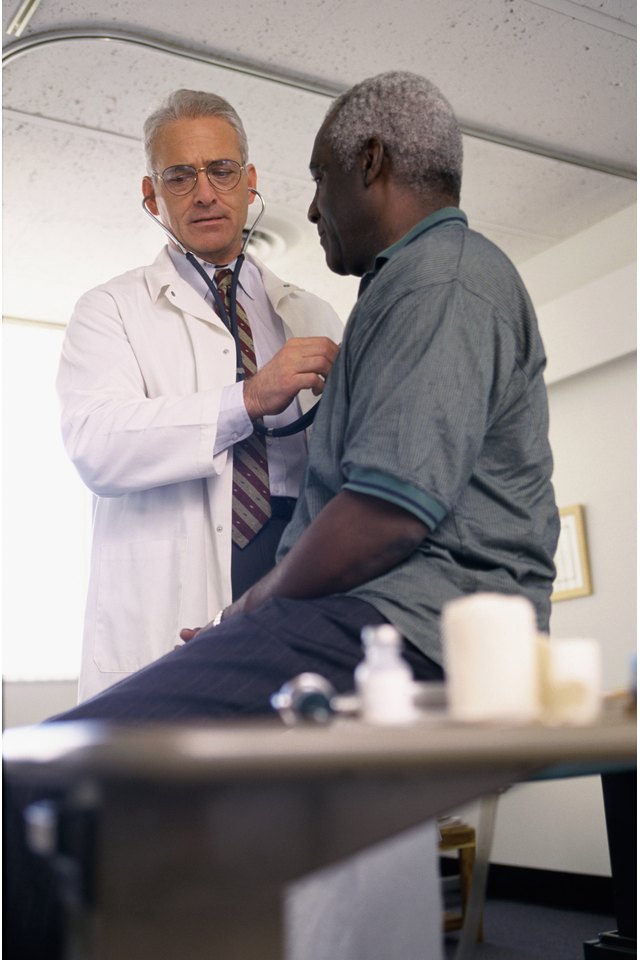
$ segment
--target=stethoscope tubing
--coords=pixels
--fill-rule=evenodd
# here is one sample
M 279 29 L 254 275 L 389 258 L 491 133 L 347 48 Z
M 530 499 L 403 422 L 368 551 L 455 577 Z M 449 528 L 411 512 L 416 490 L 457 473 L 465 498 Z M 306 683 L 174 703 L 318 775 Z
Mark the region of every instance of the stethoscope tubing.
M 241 266 L 244 261 L 244 252 L 238 255 L 232 276 L 232 280 L 229 295 L 230 308 L 227 313 L 223 298 L 216 283 L 212 280 L 193 253 L 187 251 L 186 258 L 204 280 L 213 297 L 217 313 L 231 334 L 234 339 L 236 355 L 236 382 L 244 380 L 245 376 L 241 353 L 240 340 L 238 333 L 237 310 L 237 288 Z

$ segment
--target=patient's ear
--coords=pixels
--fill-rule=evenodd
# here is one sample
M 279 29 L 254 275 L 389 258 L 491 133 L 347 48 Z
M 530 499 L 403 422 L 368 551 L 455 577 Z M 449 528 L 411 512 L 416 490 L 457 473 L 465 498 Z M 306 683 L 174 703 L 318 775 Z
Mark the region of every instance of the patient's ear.
M 374 182 L 382 173 L 385 167 L 386 156 L 384 146 L 379 137 L 371 137 L 361 152 L 360 158 L 364 187 L 370 187 Z

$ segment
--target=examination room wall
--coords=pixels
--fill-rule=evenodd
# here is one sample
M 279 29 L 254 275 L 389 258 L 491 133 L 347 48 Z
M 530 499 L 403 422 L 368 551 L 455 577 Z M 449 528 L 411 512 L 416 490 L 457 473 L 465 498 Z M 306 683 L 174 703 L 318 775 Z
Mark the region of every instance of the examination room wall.
M 593 596 L 553 604 L 552 633 L 556 637 L 595 636 L 602 644 L 605 661 L 605 687 L 611 690 L 628 682 L 629 656 L 635 644 L 635 445 L 635 307 L 633 296 L 634 277 L 635 210 L 628 210 L 520 267 L 539 311 L 545 345 L 550 353 L 549 380 L 551 435 L 555 461 L 554 481 L 559 505 L 584 504 L 594 587 Z M 599 782 L 596 777 L 514 787 L 500 801 L 493 856 L 493 862 L 607 876 L 609 867 Z M 5 726 L 34 722 L 75 702 L 75 683 L 62 681 L 51 684 L 22 683 L 5 685 Z M 472 821 L 476 816 L 475 806 L 464 810 Z
M 629 685 L 631 655 L 636 645 L 636 407 L 635 210 L 633 206 L 520 267 L 536 304 L 549 361 L 550 436 L 554 454 L 554 483 L 558 506 L 584 505 L 593 589 L 592 595 L 553 603 L 551 623 L 552 638 L 595 637 L 601 644 L 604 663 L 603 689 L 612 691 Z M 518 785 L 500 799 L 492 857 L 494 863 L 605 876 L 611 875 L 599 778 L 589 777 Z M 477 824 L 477 804 L 461 810 L 465 818 Z
M 550 386 L 551 437 L 555 452 L 555 486 L 559 505 L 584 504 L 593 584 L 593 596 L 554 603 L 551 624 L 552 638 L 595 637 L 601 644 L 604 661 L 604 689 L 613 691 L 629 683 L 630 657 L 636 643 L 635 498 L 635 416 L 636 354 L 631 354 Z M 603 876 L 610 875 L 600 781 L 596 776 L 514 786 L 500 801 L 492 859 L 496 863 Z

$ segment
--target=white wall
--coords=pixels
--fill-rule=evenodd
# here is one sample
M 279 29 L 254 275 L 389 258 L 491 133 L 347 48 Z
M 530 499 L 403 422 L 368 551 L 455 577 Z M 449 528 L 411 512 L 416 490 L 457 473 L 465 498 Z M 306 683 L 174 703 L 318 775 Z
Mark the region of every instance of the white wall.
M 591 636 L 599 640 L 603 651 L 605 690 L 614 690 L 628 684 L 630 655 L 636 644 L 635 451 L 635 357 L 635 353 L 550 386 L 551 435 L 555 456 L 555 486 L 559 505 L 584 504 L 594 592 L 591 596 L 558 602 L 552 608 L 551 637 Z M 599 875 L 610 874 L 600 782 L 596 777 L 522 785 L 509 792 L 500 802 L 493 856 L 494 862 Z
M 630 655 L 636 645 L 636 413 L 635 206 L 526 263 L 521 270 L 537 309 L 549 359 L 548 376 L 551 440 L 554 453 L 554 484 L 559 506 L 584 504 L 593 586 L 592 596 L 557 602 L 552 608 L 551 637 L 591 636 L 600 641 L 604 657 L 604 689 L 613 690 L 628 685 Z M 600 781 L 594 777 L 514 786 L 500 801 L 492 858 L 493 862 L 598 875 L 610 875 Z M 465 808 L 462 815 L 477 824 L 477 806 Z
M 3 728 L 35 724 L 73 707 L 77 702 L 77 680 L 60 680 L 56 681 L 22 681 L 4 682 L 3 687 Z
M 548 359 L 546 381 L 551 384 L 619 357 L 635 352 L 636 346 L 636 206 L 633 205 L 523 264 L 521 272 L 535 304 Z
M 556 603 L 553 607 L 551 634 L 560 637 L 588 635 L 596 637 L 601 643 L 604 656 L 604 687 L 609 690 L 622 686 L 628 681 L 630 656 L 636 644 L 636 357 L 633 353 L 550 387 L 551 437 L 555 459 L 554 482 L 559 506 L 584 503 L 593 591 L 591 596 Z

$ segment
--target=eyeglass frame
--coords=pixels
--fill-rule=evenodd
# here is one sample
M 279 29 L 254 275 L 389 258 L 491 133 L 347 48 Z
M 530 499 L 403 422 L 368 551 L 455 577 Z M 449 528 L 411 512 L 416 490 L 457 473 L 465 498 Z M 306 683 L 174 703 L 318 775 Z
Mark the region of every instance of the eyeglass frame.
M 205 171 L 208 183 L 216 190 L 223 192 L 230 192 L 237 187 L 241 179 L 243 172 L 247 174 L 247 164 L 242 164 L 238 161 L 231 158 L 220 158 L 211 161 L 205 166 L 197 168 L 190 164 L 177 164 L 171 165 L 160 173 L 154 171 L 150 174 L 155 180 L 161 180 L 169 192 L 174 196 L 188 196 L 197 186 L 199 173 Z M 238 168 L 238 180 L 230 187 L 223 187 L 211 180 L 208 171 L 214 164 L 227 163 L 232 164 Z M 183 193 L 175 193 L 168 184 L 164 177 L 167 171 L 180 168 L 193 171 L 194 175 L 191 187 Z

